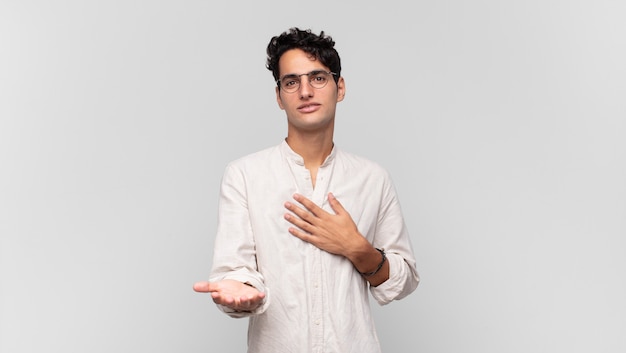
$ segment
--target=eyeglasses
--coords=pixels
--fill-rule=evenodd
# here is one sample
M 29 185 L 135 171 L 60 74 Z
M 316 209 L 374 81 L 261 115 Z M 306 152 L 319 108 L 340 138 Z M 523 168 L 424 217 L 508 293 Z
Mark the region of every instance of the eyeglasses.
M 337 75 L 336 73 L 319 70 L 315 70 L 308 73 L 298 75 L 294 74 L 285 75 L 280 79 L 276 81 L 280 88 L 284 91 L 288 93 L 292 93 L 297 91 L 300 87 L 301 81 L 301 76 L 307 76 L 310 86 L 316 89 L 321 89 L 325 87 L 333 75 Z

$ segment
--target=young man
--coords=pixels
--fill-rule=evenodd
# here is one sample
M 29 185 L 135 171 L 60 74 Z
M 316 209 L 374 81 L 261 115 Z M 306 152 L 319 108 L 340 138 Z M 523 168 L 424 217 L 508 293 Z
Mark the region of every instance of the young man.
M 419 280 L 411 244 L 394 188 L 387 172 L 375 163 L 337 149 L 333 140 L 336 105 L 343 100 L 346 90 L 339 57 L 331 37 L 293 28 L 279 36 L 273 37 L 267 48 L 267 65 L 277 82 L 276 93 L 277 103 L 287 116 L 287 137 L 281 144 L 231 162 L 226 168 L 221 185 L 218 227 L 214 250 L 213 267 L 209 281 L 196 283 L 193 290 L 209 293 L 220 309 L 232 317 L 249 317 L 248 352 L 338 352 L 373 353 L 381 351 L 370 311 L 368 290 L 380 305 L 403 298 L 415 290 Z

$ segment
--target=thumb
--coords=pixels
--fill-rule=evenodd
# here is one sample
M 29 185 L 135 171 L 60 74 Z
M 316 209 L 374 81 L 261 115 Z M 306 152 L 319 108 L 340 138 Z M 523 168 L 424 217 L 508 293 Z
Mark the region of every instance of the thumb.
M 196 282 L 193 286 L 193 290 L 197 292 L 205 293 L 215 291 L 214 287 L 212 283 L 207 281 L 198 281 L 200 282 Z

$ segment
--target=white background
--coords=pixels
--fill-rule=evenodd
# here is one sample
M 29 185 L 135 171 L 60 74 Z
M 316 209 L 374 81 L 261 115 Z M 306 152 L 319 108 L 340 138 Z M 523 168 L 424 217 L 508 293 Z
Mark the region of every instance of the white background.
M 272 75 L 265 67 L 265 48 L 270 38 L 293 26 L 328 32 L 338 43 L 348 95 L 338 108 L 336 141 L 339 147 L 379 162 L 392 172 L 417 254 L 422 283 L 412 296 L 381 308 L 373 304 L 383 350 L 390 353 L 617 352 L 626 352 L 626 2 L 616 0 L 442 1 L 327 2 L 259 1 L 19 1 L 3 0 L 0 11 L 0 353 L 45 352 L 245 352 L 246 321 L 228 318 L 217 310 L 208 296 L 192 292 L 192 283 L 208 277 L 216 220 L 217 193 L 224 165 L 232 159 L 279 143 L 286 133 L 285 114 L 276 107 Z

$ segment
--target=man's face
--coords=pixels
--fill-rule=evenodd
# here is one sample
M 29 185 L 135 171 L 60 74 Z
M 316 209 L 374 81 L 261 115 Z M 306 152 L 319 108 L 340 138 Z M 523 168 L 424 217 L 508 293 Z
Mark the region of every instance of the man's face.
M 333 129 L 336 108 L 336 104 L 344 99 L 345 91 L 345 83 L 341 76 L 336 84 L 331 76 L 328 83 L 322 88 L 318 89 L 311 86 L 307 75 L 301 75 L 299 88 L 295 92 L 289 93 L 277 87 L 276 94 L 279 107 L 286 112 L 290 131 L 297 130 L 301 132 L 315 132 Z M 299 75 L 318 70 L 327 71 L 331 70 L 300 49 L 293 49 L 284 53 L 279 60 L 279 70 L 281 78 L 287 75 Z

